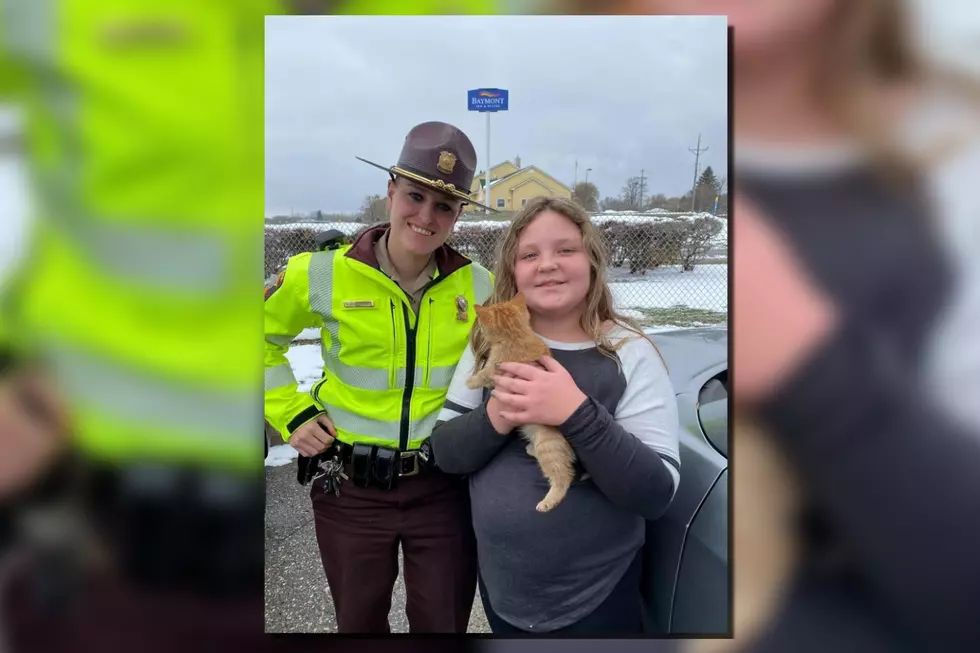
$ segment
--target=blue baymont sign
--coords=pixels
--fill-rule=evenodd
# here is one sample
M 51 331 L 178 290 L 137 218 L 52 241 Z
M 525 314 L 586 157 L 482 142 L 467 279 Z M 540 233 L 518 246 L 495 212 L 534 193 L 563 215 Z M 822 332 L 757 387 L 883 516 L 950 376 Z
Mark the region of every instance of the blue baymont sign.
M 504 110 L 508 110 L 508 91 L 504 89 L 490 88 L 468 90 L 468 110 L 484 112 L 488 111 L 492 112 Z

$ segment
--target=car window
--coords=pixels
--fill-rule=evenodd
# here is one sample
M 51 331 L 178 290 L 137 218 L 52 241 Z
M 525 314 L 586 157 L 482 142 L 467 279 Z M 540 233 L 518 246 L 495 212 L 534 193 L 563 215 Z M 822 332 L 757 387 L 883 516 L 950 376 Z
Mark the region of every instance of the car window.
M 726 370 L 707 381 L 699 391 L 698 408 L 698 418 L 703 433 L 712 446 L 727 458 L 728 452 L 728 375 Z

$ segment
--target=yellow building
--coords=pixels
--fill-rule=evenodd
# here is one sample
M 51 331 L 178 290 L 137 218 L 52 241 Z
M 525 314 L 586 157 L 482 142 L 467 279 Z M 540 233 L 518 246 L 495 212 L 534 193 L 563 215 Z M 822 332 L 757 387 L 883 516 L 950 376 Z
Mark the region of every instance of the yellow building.
M 486 181 L 486 171 L 480 171 L 474 178 L 471 189 L 474 200 L 502 211 L 517 211 L 530 199 L 540 196 L 563 197 L 571 199 L 573 190 L 535 166 L 520 167 L 520 157 L 516 157 L 514 161 L 506 161 L 492 167 L 490 173 L 489 202 L 485 198 L 484 186 Z M 484 212 L 481 208 L 467 205 L 466 210 L 470 212 Z

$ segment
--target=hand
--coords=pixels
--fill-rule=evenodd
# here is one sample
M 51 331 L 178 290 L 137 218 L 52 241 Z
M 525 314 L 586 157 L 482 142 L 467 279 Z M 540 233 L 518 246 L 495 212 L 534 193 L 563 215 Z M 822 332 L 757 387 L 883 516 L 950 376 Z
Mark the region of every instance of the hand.
M 500 415 L 501 405 L 498 399 L 491 395 L 487 403 L 487 414 L 490 422 L 496 432 L 501 435 L 507 435 L 520 425 L 506 420 Z M 495 373 L 506 378 L 516 378 L 513 374 L 497 371 Z
M 838 309 L 805 274 L 790 247 L 766 221 L 756 208 L 736 194 L 734 218 L 737 232 L 733 263 L 735 280 L 733 363 L 735 372 L 733 380 L 736 400 L 753 402 L 763 400 L 795 372 L 835 330 L 839 321 Z
M 299 427 L 288 439 L 288 443 L 303 455 L 307 457 L 312 457 L 323 452 L 332 445 L 336 438 L 336 429 L 327 415 L 321 414 L 316 418 Z
M 487 403 L 487 414 L 490 422 L 495 431 L 501 435 L 507 435 L 520 425 L 506 419 L 501 415 L 502 405 L 496 397 L 491 396 Z
M 25 371 L 16 371 L 0 380 L 0 498 L 8 498 L 28 488 L 41 478 L 67 446 L 69 429 L 66 409 L 50 381 L 33 372 Z
M 586 399 L 586 395 L 580 390 L 565 368 L 549 355 L 538 359 L 543 369 L 535 365 L 516 363 L 500 363 L 498 374 L 494 376 L 495 389 L 490 394 L 500 402 L 500 416 L 507 421 L 519 424 L 536 424 L 557 426 L 565 422 Z

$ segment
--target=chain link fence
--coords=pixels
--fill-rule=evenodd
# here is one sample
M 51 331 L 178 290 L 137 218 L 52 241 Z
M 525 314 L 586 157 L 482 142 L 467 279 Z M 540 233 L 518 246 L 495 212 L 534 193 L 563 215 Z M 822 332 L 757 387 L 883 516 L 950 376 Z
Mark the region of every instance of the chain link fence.
M 661 329 L 722 325 L 727 323 L 728 304 L 727 245 L 727 220 L 706 213 L 700 214 L 667 213 L 659 211 L 644 213 L 602 213 L 591 216 L 606 249 L 609 266 L 607 275 L 618 311 L 646 327 Z M 293 255 L 315 249 L 315 237 L 318 232 L 334 229 L 342 232 L 350 243 L 369 225 L 353 222 L 300 222 L 281 224 L 267 224 L 265 231 L 265 275 L 270 278 Z M 509 225 L 508 221 L 461 221 L 447 243 L 458 251 L 492 270 L 504 235 Z

